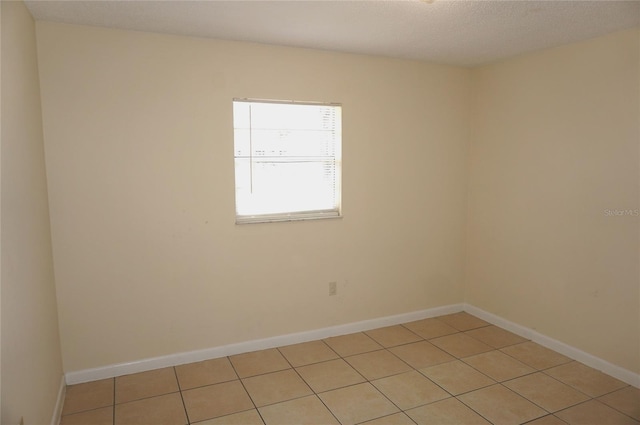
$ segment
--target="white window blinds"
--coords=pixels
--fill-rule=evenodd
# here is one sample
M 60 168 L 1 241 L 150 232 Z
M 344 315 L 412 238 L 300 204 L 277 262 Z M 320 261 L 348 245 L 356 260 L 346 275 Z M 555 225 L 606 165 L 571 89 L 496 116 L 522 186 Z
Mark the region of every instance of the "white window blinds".
M 341 181 L 341 105 L 329 104 L 244 100 L 236 99 L 233 103 L 236 195 L 236 219 L 238 223 L 333 217 L 340 217 Z

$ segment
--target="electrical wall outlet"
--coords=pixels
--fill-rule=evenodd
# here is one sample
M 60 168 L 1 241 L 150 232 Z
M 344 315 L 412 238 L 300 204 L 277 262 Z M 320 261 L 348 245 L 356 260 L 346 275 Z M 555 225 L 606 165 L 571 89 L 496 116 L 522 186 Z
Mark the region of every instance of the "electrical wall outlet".
M 334 282 L 329 282 L 329 296 L 332 296 L 337 295 L 337 282 L 333 281 Z

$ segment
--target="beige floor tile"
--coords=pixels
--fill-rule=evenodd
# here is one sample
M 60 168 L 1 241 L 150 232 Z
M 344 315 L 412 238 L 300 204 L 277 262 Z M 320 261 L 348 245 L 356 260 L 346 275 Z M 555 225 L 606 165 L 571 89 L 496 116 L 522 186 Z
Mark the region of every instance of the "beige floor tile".
M 352 356 L 345 359 L 346 361 L 368 380 L 378 379 L 384 377 L 409 371 L 411 368 L 405 363 L 389 351 L 385 350 L 376 351 Z
M 596 400 L 592 400 L 556 413 L 559 418 L 571 425 L 638 425 L 639 422 L 615 410 Z
M 188 423 L 181 397 L 179 393 L 173 393 L 160 396 L 143 399 L 116 405 L 115 408 L 115 425 L 184 425 Z
M 533 374 L 521 377 L 504 383 L 504 385 L 529 400 L 548 411 L 552 413 L 580 403 L 590 399 L 586 395 L 540 372 Z
M 563 421 L 555 416 L 551 415 L 548 415 L 543 417 L 527 423 L 526 425 L 568 425 Z
M 592 397 L 598 397 L 608 393 L 628 386 L 625 383 L 576 361 L 575 361 L 546 370 L 545 373 L 564 383 Z
M 383 395 L 374 387 L 369 382 L 355 385 L 322 393 L 318 395 L 325 404 L 338 419 L 342 425 L 350 425 L 385 416 L 398 412 L 398 409 Z
M 526 339 L 496 326 L 491 325 L 464 332 L 466 334 L 477 339 L 494 348 L 501 348 L 525 342 L 528 340 Z
M 460 360 L 433 366 L 419 371 L 453 395 L 457 395 L 495 384 L 494 380 L 481 373 Z
M 189 419 L 192 423 L 240 412 L 254 408 L 254 406 L 252 402 L 240 381 L 231 381 L 227 382 L 183 391 L 182 394 Z
M 511 425 L 520 424 L 544 416 L 547 412 L 515 393 L 501 385 L 495 385 L 490 387 L 485 388 L 461 395 L 458 399 L 495 425 Z
M 183 390 L 225 382 L 238 379 L 238 378 L 227 357 L 182 365 L 175 367 L 176 373 L 180 387 Z
M 438 364 L 454 360 L 456 359 L 427 341 L 421 341 L 390 348 L 389 351 L 390 351 L 414 368 L 417 369 L 423 368 Z
M 546 369 L 566 363 L 570 362 L 571 359 L 552 350 L 546 348 L 534 342 L 529 341 L 523 343 L 507 347 L 501 349 L 501 351 L 536 369 L 541 370 Z
M 239 377 L 242 378 L 283 370 L 292 367 L 277 349 L 268 349 L 231 356 L 229 358 L 235 369 Z
M 208 420 L 200 422 L 194 423 L 192 421 L 192 425 L 264 425 L 264 423 L 256 409 L 249 410 Z
M 477 340 L 462 333 L 457 333 L 429 340 L 430 344 L 431 343 L 455 357 L 459 358 L 466 357 L 493 350 L 493 348 Z
M 337 359 L 329 361 L 301 367 L 296 369 L 300 375 L 311 388 L 316 393 L 322 392 L 364 382 L 365 380 L 358 372 L 342 359 Z
M 292 369 L 246 378 L 242 380 L 248 393 L 255 404 L 258 407 L 289 400 L 313 394 L 312 390 L 308 386 L 293 369 Z
M 391 347 L 403 344 L 405 344 L 422 340 L 422 338 L 401 325 L 396 325 L 394 326 L 385 327 L 367 331 L 366 334 L 384 347 Z
M 170 393 L 180 391 L 173 366 L 167 368 L 159 369 L 117 377 L 115 379 L 115 400 L 116 404 Z
M 343 357 L 379 350 L 384 347 L 381 346 L 372 339 L 363 333 L 356 333 L 328 338 L 324 340 L 333 350 Z
M 640 421 L 640 389 L 629 386 L 598 398 L 598 400 L 619 411 Z
M 65 399 L 62 414 L 65 415 L 112 405 L 114 404 L 114 379 L 111 378 L 102 380 L 91 382 L 67 386 Z
M 403 410 L 410 409 L 422 405 L 430 403 L 450 397 L 449 394 L 417 371 L 412 371 L 388 377 L 370 382 L 397 406 Z
M 145 372 L 68 387 L 60 425 L 186 425 L 189 420 L 195 425 L 251 425 L 305 423 L 389 425 L 468 423 L 503 425 L 522 423 L 529 425 L 626 424 L 640 425 L 640 390 L 546 348 L 492 325 L 465 312 L 359 333 Z
M 497 350 L 492 351 L 465 358 L 464 362 L 468 364 L 491 378 L 499 382 L 515 378 L 535 372 L 534 369 L 503 353 Z
M 489 325 L 489 323 L 472 315 L 465 312 L 460 312 L 454 314 L 439 316 L 437 319 L 442 321 L 447 324 L 461 331 L 465 331 Z
M 435 318 L 430 318 L 403 324 L 403 326 L 426 340 L 459 332 L 458 330 Z
M 279 348 L 279 350 L 289 362 L 292 366 L 297 367 L 334 359 L 340 357 L 322 341 L 312 341 L 304 343 L 291 345 Z
M 475 412 L 455 398 L 449 398 L 444 400 L 409 410 L 405 412 L 408 415 L 419 425 L 492 425 Z
M 106 407 L 65 416 L 61 417 L 60 425 L 113 425 L 113 406 Z
M 259 408 L 261 414 L 265 421 L 266 425 L 293 425 L 306 424 L 331 425 L 329 424 L 339 425 L 338 421 L 322 402 L 314 395 L 312 395 Z
M 406 414 L 402 413 L 396 413 L 391 415 L 390 415 L 362 423 L 362 425 L 416 425 Z

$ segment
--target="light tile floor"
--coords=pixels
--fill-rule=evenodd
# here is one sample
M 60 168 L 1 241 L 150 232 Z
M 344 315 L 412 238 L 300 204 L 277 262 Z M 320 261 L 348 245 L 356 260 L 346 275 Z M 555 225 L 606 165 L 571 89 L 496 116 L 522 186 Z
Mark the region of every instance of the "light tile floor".
M 325 424 L 487 424 L 504 425 L 529 423 L 533 425 L 580 424 L 640 424 L 640 390 L 566 357 L 463 312 L 364 332 L 118 377 L 68 387 L 60 425 L 118 425 Z

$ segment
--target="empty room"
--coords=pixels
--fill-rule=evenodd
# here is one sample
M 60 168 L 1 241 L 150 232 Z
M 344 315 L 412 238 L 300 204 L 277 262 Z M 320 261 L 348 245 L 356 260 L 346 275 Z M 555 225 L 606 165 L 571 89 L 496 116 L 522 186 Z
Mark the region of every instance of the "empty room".
M 0 304 L 1 421 L 2 425 L 438 424 L 640 424 L 640 1 L 496 1 L 488 0 L 320 1 L 46 1 L 1 1 Z

